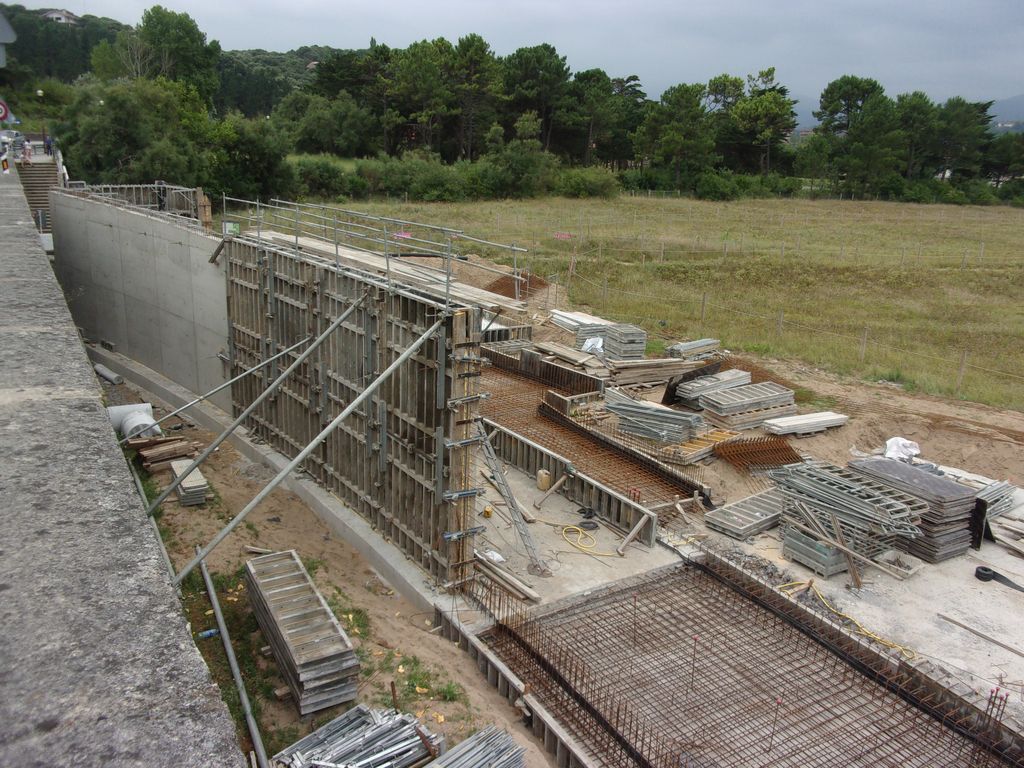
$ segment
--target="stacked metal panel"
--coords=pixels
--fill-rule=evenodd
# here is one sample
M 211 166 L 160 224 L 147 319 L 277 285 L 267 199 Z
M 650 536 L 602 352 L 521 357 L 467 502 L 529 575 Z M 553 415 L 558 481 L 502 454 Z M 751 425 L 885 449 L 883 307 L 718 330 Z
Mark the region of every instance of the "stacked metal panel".
M 887 486 L 901 491 L 925 502 L 927 507 L 921 518 L 922 535 L 908 544 L 907 552 L 929 562 L 939 562 L 964 553 L 970 546 L 970 519 L 976 503 L 977 491 L 954 481 L 897 460 L 881 458 L 869 458 L 850 461 L 850 467 L 862 475 L 873 479 Z
M 653 402 L 634 400 L 612 388 L 605 393 L 605 409 L 618 417 L 618 429 L 622 432 L 666 443 L 681 444 L 693 439 L 703 424 L 703 418 L 698 414 L 683 413 Z
M 731 369 L 717 373 L 701 377 L 676 385 L 676 395 L 687 407 L 700 408 L 699 398 L 703 395 L 747 385 L 751 383 L 751 376 L 749 372 L 737 369 Z
M 776 482 L 784 497 L 782 516 L 784 521 L 798 524 L 813 531 L 820 531 L 835 542 L 842 543 L 865 557 L 872 559 L 895 547 L 900 539 L 913 539 L 922 533 L 916 525 L 928 508 L 920 500 L 851 471 L 819 462 L 788 465 L 768 472 L 769 476 Z
M 679 342 L 670 346 L 665 350 L 670 357 L 686 359 L 691 359 L 708 355 L 718 351 L 720 344 L 719 339 L 707 338 L 686 342 Z
M 849 421 L 849 416 L 827 411 L 822 412 L 777 418 L 765 420 L 761 425 L 766 432 L 781 435 L 791 434 L 806 435 L 825 431 L 826 429 L 844 425 Z
M 247 591 L 255 616 L 302 715 L 354 699 L 357 692 L 359 665 L 352 644 L 331 610 L 313 583 L 295 551 L 291 550 L 257 557 L 246 562 Z
M 606 357 L 613 360 L 643 360 L 646 351 L 647 335 L 645 330 L 637 326 L 629 324 L 616 324 L 607 327 L 605 335 L 603 348 Z
M 587 339 L 598 337 L 604 339 L 608 328 L 614 324 L 612 322 L 599 317 L 580 312 L 570 312 L 558 310 L 551 310 L 551 323 L 575 334 L 575 347 L 580 350 Z
M 710 528 L 736 539 L 742 540 L 767 530 L 777 525 L 782 514 L 783 494 L 777 487 L 762 492 L 723 506 L 704 514 L 704 522 Z
M 782 553 L 784 557 L 804 565 L 825 578 L 848 570 L 848 562 L 844 553 L 837 548 L 826 545 L 810 536 L 803 533 L 792 525 L 784 526 Z
M 184 506 L 197 506 L 206 503 L 206 495 L 209 490 L 209 484 L 197 467 L 181 482 L 176 491 L 180 503 Z M 191 459 L 181 459 L 171 461 L 170 467 L 174 480 L 182 475 L 193 463 Z
M 290 768 L 310 768 L 329 765 L 348 766 L 358 765 L 362 768 L 407 768 L 418 765 L 443 748 L 443 739 L 421 727 L 414 716 L 390 710 L 372 710 L 363 705 L 358 705 L 275 755 L 273 759 L 276 764 Z M 424 739 L 433 746 L 433 752 L 429 751 Z
M 526 768 L 525 749 L 517 744 L 509 732 L 499 730 L 492 724 L 463 741 L 445 754 L 428 764 L 428 768 Z
M 761 425 L 765 420 L 794 414 L 796 410 L 794 391 L 774 382 L 763 382 L 713 392 L 699 397 L 699 404 L 705 411 L 705 415 L 708 420 L 718 426 L 730 429 L 750 429 Z

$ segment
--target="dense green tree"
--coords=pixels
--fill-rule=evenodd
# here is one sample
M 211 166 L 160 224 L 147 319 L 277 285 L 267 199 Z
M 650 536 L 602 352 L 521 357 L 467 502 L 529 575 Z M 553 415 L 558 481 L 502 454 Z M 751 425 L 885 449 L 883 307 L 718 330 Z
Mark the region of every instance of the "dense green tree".
M 903 176 L 909 180 L 922 178 L 934 171 L 933 162 L 929 161 L 929 154 L 933 156 L 936 148 L 938 127 L 938 109 L 929 97 L 920 90 L 907 94 L 900 94 L 897 98 L 895 107 L 897 120 L 900 129 L 903 158 Z
M 978 177 L 981 173 L 983 157 L 991 138 L 989 126 L 993 118 L 988 112 L 993 102 L 970 102 L 960 97 L 949 98 L 939 109 L 938 120 L 938 141 L 939 173 L 954 182 Z
M 545 43 L 540 45 L 520 48 L 504 59 L 504 84 L 512 114 L 519 115 L 532 111 L 538 115 L 541 122 L 541 142 L 545 150 L 550 149 L 553 129 L 567 105 L 570 71 L 564 56 L 559 56 L 555 47 Z
M 850 119 L 849 126 L 843 141 L 845 150 L 839 159 L 839 168 L 844 177 L 844 188 L 853 195 L 878 194 L 882 185 L 889 182 L 890 176 L 898 174 L 900 167 L 900 134 L 895 105 L 891 99 L 878 91 L 867 97 Z
M 997 189 L 1004 183 L 1024 179 L 1024 133 L 1006 133 L 994 138 L 989 146 L 985 160 L 985 173 Z
M 443 118 L 453 112 L 454 96 L 450 74 L 454 57 L 454 50 L 450 43 L 442 38 L 431 41 L 419 41 L 394 55 L 390 93 L 401 113 L 407 117 L 408 131 L 406 141 L 410 146 L 437 149 L 440 144 Z
M 579 158 L 584 165 L 590 165 L 594 159 L 602 156 L 605 143 L 620 116 L 612 79 L 601 69 L 592 69 L 574 74 L 568 93 L 572 108 L 565 111 L 562 125 L 576 138 L 568 147 L 573 158 Z
M 643 122 L 637 131 L 636 138 L 639 158 L 670 169 L 676 188 L 682 188 L 685 179 L 690 185 L 695 184 L 698 176 L 712 167 L 715 160 L 714 149 L 714 139 L 705 106 L 706 87 L 702 84 L 684 84 L 671 87 L 663 94 L 660 101 L 650 105 Z
M 253 63 L 231 52 L 220 56 L 217 67 L 219 86 L 214 99 L 214 105 L 219 114 L 225 114 L 230 111 L 239 111 L 246 116 L 266 116 L 293 88 L 284 73 L 273 68 Z
M 832 149 L 832 144 L 827 137 L 819 133 L 815 133 L 802 139 L 796 147 L 794 162 L 794 170 L 797 175 L 812 180 L 811 191 L 820 191 L 824 184 L 834 181 L 834 168 L 831 157 Z
M 612 78 L 613 105 L 615 110 L 615 119 L 604 141 L 597 149 L 597 155 L 603 161 L 611 164 L 620 170 L 625 168 L 634 158 L 632 137 L 642 122 L 645 114 L 646 105 L 648 100 L 638 76 L 632 75 L 624 77 Z
M 748 91 L 745 96 L 735 101 L 730 110 L 731 117 L 739 129 L 760 152 L 759 164 L 762 174 L 770 173 L 773 148 L 777 149 L 796 127 L 795 101 L 788 97 L 788 90 L 775 81 L 775 71 L 773 67 L 759 72 L 757 76 L 748 76 Z
M 842 135 L 849 131 L 852 122 L 863 108 L 867 99 L 873 95 L 885 93 L 883 88 L 876 80 L 850 75 L 844 75 L 828 84 L 822 92 L 819 104 L 820 108 L 813 113 L 820 122 L 820 132 L 832 135 Z
M 472 160 L 479 154 L 484 134 L 496 117 L 498 103 L 502 95 L 501 66 L 489 45 L 479 34 L 470 34 L 459 39 L 454 51 L 452 66 L 453 88 L 458 119 L 457 133 L 460 158 Z
M 137 29 L 138 38 L 149 50 L 159 69 L 160 74 L 193 86 L 204 101 L 210 105 L 218 86 L 217 65 L 221 50 L 218 41 L 207 42 L 206 36 L 188 14 L 173 12 L 157 4 L 146 10 Z

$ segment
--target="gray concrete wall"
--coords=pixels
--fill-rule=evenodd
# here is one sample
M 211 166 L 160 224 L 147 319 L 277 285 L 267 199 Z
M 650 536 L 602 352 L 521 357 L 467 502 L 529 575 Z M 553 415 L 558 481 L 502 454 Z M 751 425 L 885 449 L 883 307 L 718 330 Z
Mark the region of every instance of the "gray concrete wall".
M 103 407 L 100 389 L 36 232 L 17 175 L 0 176 L 0 646 L 0 765 L 24 768 L 60 765 L 95 766 L 239 767 L 244 764 L 230 716 L 194 642 L 166 570 L 160 550 Z
M 217 356 L 227 353 L 228 322 L 224 265 L 208 263 L 220 239 L 191 230 L 159 218 L 55 190 L 50 193 L 53 221 L 55 270 L 63 287 L 75 322 L 89 339 L 113 344 L 116 351 L 139 361 L 194 392 L 203 393 L 226 381 L 227 366 Z M 232 408 L 228 391 L 215 395 L 212 401 L 225 410 Z

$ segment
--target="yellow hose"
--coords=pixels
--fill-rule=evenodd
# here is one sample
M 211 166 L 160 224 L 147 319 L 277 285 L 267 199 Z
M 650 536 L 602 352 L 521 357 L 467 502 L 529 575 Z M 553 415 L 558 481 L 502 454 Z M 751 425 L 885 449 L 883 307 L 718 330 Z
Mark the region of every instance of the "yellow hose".
M 601 557 L 620 557 L 617 553 L 610 553 L 597 551 L 594 549 L 597 545 L 596 539 L 592 534 L 576 525 L 564 525 L 562 528 L 562 536 L 564 540 L 572 546 L 590 555 Z M 570 533 L 575 535 L 575 541 L 570 538 Z
M 852 623 L 856 629 L 856 633 L 878 643 L 884 647 L 896 650 L 908 660 L 917 659 L 917 654 L 914 650 L 883 637 L 866 628 L 857 620 L 851 616 L 841 612 L 832 606 L 813 583 L 800 581 L 784 584 L 777 587 L 779 591 L 791 597 L 793 592 L 803 587 L 809 588 L 816 596 L 826 609 L 836 616 Z

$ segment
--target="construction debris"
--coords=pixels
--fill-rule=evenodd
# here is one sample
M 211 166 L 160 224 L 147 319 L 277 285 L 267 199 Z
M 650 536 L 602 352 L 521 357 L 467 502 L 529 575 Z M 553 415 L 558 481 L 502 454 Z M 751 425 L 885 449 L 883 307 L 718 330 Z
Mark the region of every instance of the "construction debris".
M 870 458 L 851 461 L 849 466 L 858 473 L 925 502 L 927 506 L 921 515 L 920 527 L 923 534 L 908 544 L 907 549 L 909 553 L 929 562 L 938 562 L 964 553 L 970 546 L 970 519 L 976 503 L 977 491 L 956 482 L 903 462 L 884 458 Z
M 777 525 L 782 514 L 783 494 L 778 488 L 773 488 L 723 506 L 704 514 L 704 522 L 710 528 L 736 539 L 743 540 L 772 528 Z
M 774 382 L 763 382 L 719 391 L 700 396 L 699 401 L 700 405 L 705 411 L 705 417 L 711 422 L 721 427 L 743 430 L 760 426 L 765 420 L 794 414 L 796 410 L 794 391 Z
M 184 506 L 197 506 L 205 504 L 210 485 L 197 467 L 187 474 L 178 486 L 176 492 L 180 503 Z M 193 462 L 187 459 L 180 459 L 169 462 L 173 480 L 183 476 L 187 471 Z
M 751 377 L 749 372 L 737 369 L 732 369 L 697 378 L 690 381 L 681 383 L 676 386 L 676 397 L 686 405 L 693 408 L 700 408 L 699 396 L 723 390 L 730 389 L 750 384 Z
M 849 570 L 849 563 L 845 554 L 837 547 L 829 546 L 806 534 L 793 525 L 788 525 L 784 527 L 782 553 L 784 557 L 804 565 L 824 578 Z
M 604 353 L 608 359 L 617 361 L 626 360 L 641 360 L 645 357 L 647 338 L 647 334 L 645 330 L 637 326 L 629 324 L 616 324 L 608 326 L 604 338 Z
M 490 725 L 466 739 L 442 756 L 428 764 L 428 768 L 525 768 L 525 749 L 517 744 L 509 732 L 499 731 L 495 726 Z
M 294 700 L 302 716 L 336 704 L 352 701 L 357 693 L 359 666 L 352 644 L 333 613 L 311 580 L 297 553 L 291 550 L 250 559 L 246 564 L 246 585 L 253 611 L 264 636 L 271 646 L 280 671 L 291 689 Z
M 444 738 L 425 730 L 412 714 L 401 714 L 394 710 L 370 709 L 361 703 L 273 756 L 275 764 L 289 768 L 341 767 L 356 766 L 363 768 L 408 768 L 419 764 L 443 750 Z
M 798 436 L 803 436 L 822 432 L 827 429 L 844 425 L 848 422 L 849 416 L 828 411 L 765 420 L 761 425 L 766 432 L 779 435 L 794 434 Z
M 749 471 L 764 467 L 781 466 L 800 462 L 802 457 L 789 444 L 784 438 L 776 436 L 760 437 L 734 440 L 716 445 L 713 450 L 715 455 L 741 471 Z

